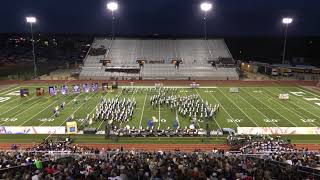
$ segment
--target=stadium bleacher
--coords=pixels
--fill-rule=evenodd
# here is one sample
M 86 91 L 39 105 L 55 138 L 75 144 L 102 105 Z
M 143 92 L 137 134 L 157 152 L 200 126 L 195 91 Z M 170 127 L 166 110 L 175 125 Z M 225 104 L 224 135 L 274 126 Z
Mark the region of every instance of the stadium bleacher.
M 234 61 L 230 52 L 223 39 L 212 39 L 208 40 L 194 39 L 180 39 L 174 40 L 164 39 L 160 40 L 144 39 L 115 39 L 115 40 L 99 38 L 95 38 L 89 52 L 84 61 L 84 65 L 80 74 L 81 79 L 128 79 L 157 79 L 180 80 L 238 80 L 239 76 L 234 65 Z M 106 70 L 106 66 L 121 69 L 122 67 L 131 68 L 140 68 L 138 61 L 143 59 L 144 63 L 139 73 L 133 73 L 121 71 L 115 71 L 111 72 Z M 92 55 L 91 51 L 105 46 L 105 55 L 96 54 Z M 175 60 L 182 60 L 178 67 L 172 63 Z M 110 61 L 105 67 L 100 60 L 106 60 Z M 208 62 L 217 62 L 215 66 Z

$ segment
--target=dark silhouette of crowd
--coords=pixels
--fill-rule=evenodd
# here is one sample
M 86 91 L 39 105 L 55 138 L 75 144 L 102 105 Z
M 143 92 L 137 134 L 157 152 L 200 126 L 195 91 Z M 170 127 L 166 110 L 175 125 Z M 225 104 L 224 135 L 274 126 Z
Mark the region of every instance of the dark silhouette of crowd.
M 307 149 L 299 150 L 293 150 L 289 153 L 279 153 L 275 152 L 259 157 L 235 154 L 221 150 L 213 149 L 212 152 L 204 152 L 197 150 L 188 153 L 177 150 L 170 152 L 144 152 L 136 150 L 124 150 L 123 148 L 115 149 L 94 149 L 73 144 L 68 138 L 66 141 L 46 141 L 24 151 L 16 147 L 10 151 L 4 151 L 0 152 L 0 179 L 30 179 L 34 180 L 41 179 L 49 180 L 54 179 L 99 179 L 122 180 L 169 180 L 173 179 L 184 180 L 213 180 L 224 179 L 229 180 L 242 179 L 246 180 L 255 179 L 315 179 L 319 178 L 315 174 L 309 173 L 299 173 L 297 166 L 318 167 L 320 166 L 318 153 L 309 151 Z

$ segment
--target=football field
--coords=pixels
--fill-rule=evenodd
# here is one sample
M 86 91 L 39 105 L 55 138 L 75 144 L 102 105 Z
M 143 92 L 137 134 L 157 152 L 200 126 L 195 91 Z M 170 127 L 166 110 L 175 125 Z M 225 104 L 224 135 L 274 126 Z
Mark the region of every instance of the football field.
M 220 108 L 214 120 L 209 120 L 209 128 L 215 130 L 222 128 L 231 128 L 236 130 L 237 127 L 320 127 L 320 95 L 316 93 L 298 86 L 286 87 L 279 86 L 261 87 L 253 87 L 239 87 L 239 93 L 233 93 L 229 92 L 230 87 L 207 87 L 195 89 L 179 87 L 175 95 L 182 96 L 197 94 L 205 101 L 213 105 L 220 104 Z M 65 126 L 68 117 L 73 115 L 79 126 L 81 131 L 84 127 L 84 120 L 88 114 L 91 116 L 95 113 L 95 109 L 99 103 L 102 97 L 111 98 L 119 94 L 121 98 L 135 98 L 137 105 L 132 120 L 125 124 L 121 124 L 121 126 L 140 127 L 146 128 L 149 120 L 153 117 L 159 119 L 158 123 L 154 124 L 155 128 L 165 129 L 172 128 L 176 117 L 176 112 L 164 107 L 156 108 L 152 108 L 149 100 L 152 95 L 142 92 L 136 92 L 128 94 L 122 94 L 121 87 L 113 92 L 105 93 L 101 92 L 95 93 L 92 92 L 86 93 L 62 95 L 50 96 L 46 92 L 44 96 L 36 96 L 36 88 L 42 87 L 47 91 L 49 85 L 26 85 L 24 86 L 14 86 L 0 90 L 0 126 Z M 55 117 L 53 113 L 54 107 L 59 106 L 62 102 L 66 103 L 65 109 L 61 111 L 59 116 Z M 94 127 L 100 130 L 104 130 L 104 121 L 92 121 L 94 122 L 86 127 Z M 180 127 L 183 128 L 190 125 L 190 119 L 178 116 Z M 26 97 L 20 97 L 19 89 L 28 87 L 30 96 Z M 289 100 L 279 100 L 279 94 L 285 94 L 289 94 Z M 200 121 L 199 128 L 205 128 L 206 122 Z M 73 103 L 76 98 L 78 103 Z

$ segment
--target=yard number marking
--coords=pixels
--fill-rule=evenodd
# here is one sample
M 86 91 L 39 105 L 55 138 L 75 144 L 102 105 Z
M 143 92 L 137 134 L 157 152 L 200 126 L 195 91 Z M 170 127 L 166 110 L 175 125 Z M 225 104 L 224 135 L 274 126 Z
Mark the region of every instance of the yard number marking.
M 4 102 L 10 99 L 10 97 L 0 97 L 0 103 L 3 102 Z

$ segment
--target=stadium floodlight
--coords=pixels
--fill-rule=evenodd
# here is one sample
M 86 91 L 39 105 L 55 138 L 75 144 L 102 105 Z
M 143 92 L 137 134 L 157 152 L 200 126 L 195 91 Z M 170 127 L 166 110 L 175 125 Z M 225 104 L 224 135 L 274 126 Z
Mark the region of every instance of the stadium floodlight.
M 285 33 L 284 44 L 283 53 L 282 60 L 282 64 L 283 64 L 285 63 L 286 49 L 287 40 L 288 26 L 290 24 L 293 22 L 293 19 L 289 17 L 286 17 L 282 19 L 282 22 L 285 26 Z
M 34 77 L 36 80 L 37 76 L 37 68 L 36 63 L 35 50 L 35 46 L 34 42 L 33 31 L 32 24 L 36 23 L 37 20 L 36 17 L 32 17 L 32 16 L 30 17 L 26 17 L 26 22 L 30 24 L 31 35 L 32 41 L 32 52 L 33 56 L 34 68 Z
M 36 18 L 34 17 L 26 17 L 26 22 L 29 23 L 36 23 Z
M 113 40 L 115 35 L 114 30 L 114 19 L 115 21 L 114 11 L 118 10 L 118 3 L 114 1 L 111 1 L 107 3 L 107 9 L 111 11 L 112 13 L 112 38 Z
M 118 9 L 118 3 L 116 2 L 109 2 L 107 5 L 107 9 L 111 10 L 109 11 L 114 11 Z
M 212 9 L 212 4 L 208 2 L 204 2 L 202 3 L 201 3 L 200 7 L 202 11 L 205 11 L 206 12 Z
M 282 21 L 283 24 L 291 24 L 293 20 L 292 18 L 285 17 L 287 18 L 283 18 Z
M 206 25 L 207 27 L 206 23 L 207 25 L 206 20 L 206 16 L 207 12 L 211 10 L 212 8 L 212 4 L 209 2 L 204 2 L 200 4 L 200 8 L 204 13 L 203 21 L 204 25 L 204 36 L 206 41 L 207 37 L 207 29 Z

